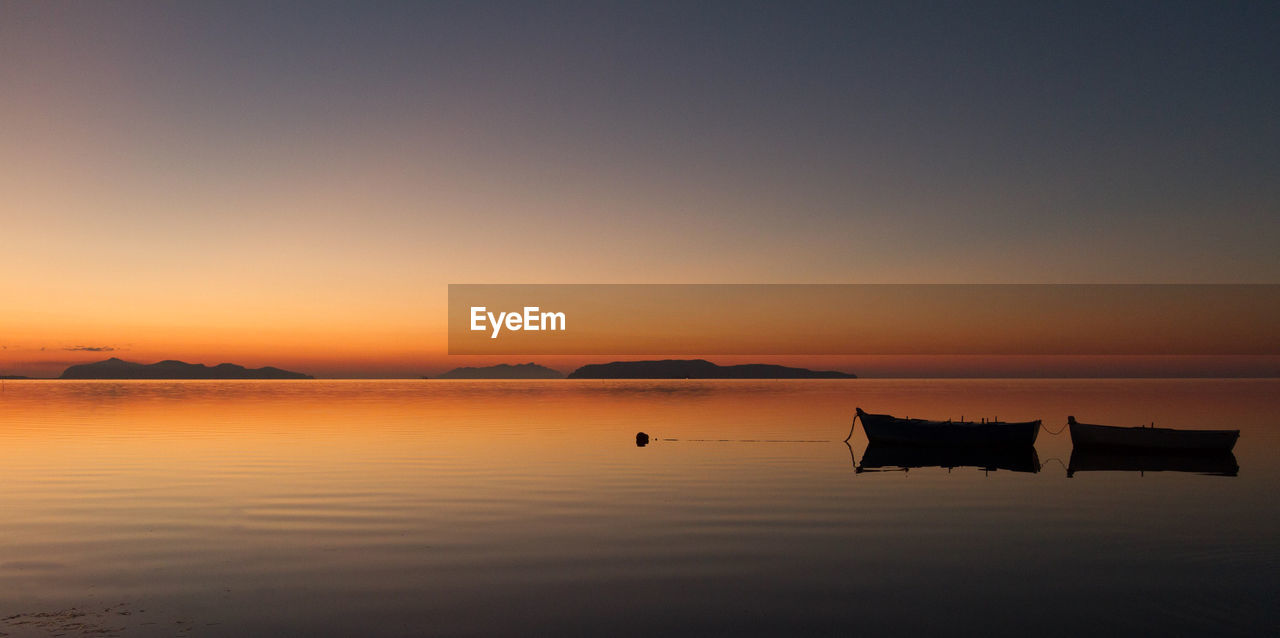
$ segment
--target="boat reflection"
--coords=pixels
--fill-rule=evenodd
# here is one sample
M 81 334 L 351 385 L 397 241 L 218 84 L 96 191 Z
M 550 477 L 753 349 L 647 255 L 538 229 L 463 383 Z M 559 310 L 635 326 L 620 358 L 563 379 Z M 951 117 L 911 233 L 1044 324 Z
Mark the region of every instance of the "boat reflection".
M 1069 478 L 1079 471 L 1136 471 L 1141 473 L 1162 471 L 1194 473 L 1217 476 L 1237 476 L 1239 467 L 1234 454 L 1229 451 L 1193 452 L 1184 451 L 1128 450 L 1074 447 L 1066 472 Z
M 1030 446 L 1004 447 L 979 447 L 965 446 L 950 448 L 907 446 L 879 443 L 870 443 L 866 449 L 860 462 L 855 469 L 856 473 L 885 471 L 908 470 L 916 468 L 937 467 L 948 469 L 971 467 L 987 471 L 1002 470 L 1031 473 L 1039 472 L 1041 466 L 1034 447 Z

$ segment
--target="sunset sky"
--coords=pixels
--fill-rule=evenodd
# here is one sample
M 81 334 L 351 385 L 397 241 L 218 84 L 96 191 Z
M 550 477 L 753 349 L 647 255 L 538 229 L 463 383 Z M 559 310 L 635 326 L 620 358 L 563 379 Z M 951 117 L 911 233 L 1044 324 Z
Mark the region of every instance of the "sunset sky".
M 1280 3 L 1073 3 L 1041 9 L 1019 2 L 949 6 L 843 3 L 83 3 L 5 2 L 0 8 L 0 373 L 53 377 L 69 364 L 107 358 L 274 365 L 324 376 L 416 376 L 499 359 L 447 356 L 446 303 L 449 283 L 1280 283 Z M 909 371 L 909 361 L 809 357 L 776 360 L 824 367 Z M 1002 370 L 979 357 L 921 369 Z M 1226 363 L 1198 360 L 1178 365 L 1239 372 Z M 562 369 L 601 358 L 546 359 Z

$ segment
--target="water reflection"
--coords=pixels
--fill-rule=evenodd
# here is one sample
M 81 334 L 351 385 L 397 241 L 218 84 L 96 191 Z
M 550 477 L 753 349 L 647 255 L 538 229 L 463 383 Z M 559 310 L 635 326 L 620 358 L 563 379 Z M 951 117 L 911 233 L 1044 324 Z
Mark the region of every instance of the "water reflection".
M 372 382 L 9 382 L 0 401 L 0 631 L 19 635 L 28 620 L 103 629 L 125 636 L 682 635 L 834 635 L 854 632 L 917 635 L 992 628 L 991 600 L 1001 601 L 1000 625 L 988 634 L 1017 636 L 1046 625 L 1051 635 L 1125 634 L 1273 634 L 1280 517 L 1272 503 L 1280 480 L 1280 382 L 1256 380 L 818 380 L 707 382 Z M 1049 464 L 1068 457 L 1080 472 L 1095 466 L 1073 457 L 1071 439 L 1050 429 L 1018 454 L 903 450 L 868 446 L 861 429 L 842 447 L 855 405 L 886 405 L 907 414 L 1026 414 L 1056 425 L 1083 408 L 1103 422 L 1232 423 L 1247 441 L 1235 453 L 1248 471 L 1228 482 L 1172 471 L 1142 479 L 1118 472 L 1084 473 L 1069 481 Z M 912 468 L 909 481 L 901 474 L 868 475 L 891 464 Z M 630 444 L 641 430 L 651 437 L 643 449 Z
M 946 469 L 949 474 L 953 469 L 974 468 L 988 473 L 1000 470 L 1030 474 L 1038 473 L 1044 468 L 1034 447 L 1003 448 L 961 447 L 948 448 L 908 446 L 874 443 L 868 445 L 860 461 L 855 460 L 854 450 L 846 443 L 855 473 L 909 471 L 913 469 L 930 468 Z M 1129 472 L 1175 472 L 1228 477 L 1238 476 L 1240 466 L 1232 452 L 1169 452 L 1154 450 L 1135 451 L 1119 449 L 1076 447 L 1071 452 L 1069 462 L 1065 465 L 1066 477 L 1071 478 L 1078 472 L 1112 471 Z M 1048 460 L 1062 464 L 1057 457 Z
M 1038 473 L 1041 467 L 1035 448 L 1030 446 L 1002 447 L 918 447 L 877 443 L 869 443 L 855 472 L 884 471 L 890 468 L 906 470 L 919 468 L 934 467 L 950 470 L 968 467 L 980 469 L 987 472 L 1002 470 L 1029 473 Z
M 1076 472 L 1090 471 L 1163 472 L 1179 472 L 1234 477 L 1238 475 L 1239 467 L 1236 458 L 1232 452 L 1217 451 L 1204 453 L 1149 450 L 1135 451 L 1115 449 L 1077 447 L 1072 450 L 1066 476 L 1073 477 Z

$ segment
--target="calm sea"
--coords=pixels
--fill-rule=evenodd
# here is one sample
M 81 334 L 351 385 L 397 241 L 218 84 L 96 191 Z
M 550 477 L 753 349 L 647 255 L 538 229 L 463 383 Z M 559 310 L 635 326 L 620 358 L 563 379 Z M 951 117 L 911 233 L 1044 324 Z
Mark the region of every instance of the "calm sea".
M 580 635 L 850 635 L 978 634 L 1019 636 L 1277 634 L 1280 581 L 1280 380 L 856 380 L 852 381 L 628 381 L 464 382 L 433 381 L 103 382 L 7 381 L 0 395 L 0 631 L 12 635 L 231 636 Z M 927 458 L 869 449 L 860 425 L 845 445 L 855 407 L 913 417 L 1039 419 L 1055 432 L 1071 414 L 1084 422 L 1240 429 L 1234 458 L 1196 465 L 1137 458 L 1073 458 L 1069 435 L 1042 432 L 1033 452 L 1000 459 Z M 654 440 L 637 448 L 639 430 Z

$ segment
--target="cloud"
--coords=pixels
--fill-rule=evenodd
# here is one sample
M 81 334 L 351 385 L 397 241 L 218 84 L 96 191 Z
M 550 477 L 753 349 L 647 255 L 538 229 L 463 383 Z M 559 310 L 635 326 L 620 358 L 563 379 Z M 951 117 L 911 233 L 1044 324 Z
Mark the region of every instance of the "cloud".
M 78 346 L 64 347 L 63 350 L 68 351 L 104 352 L 109 352 L 117 350 L 117 348 L 112 346 L 92 346 L 76 345 Z

